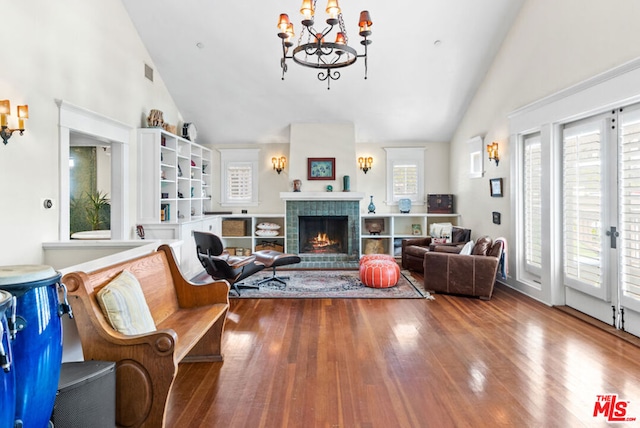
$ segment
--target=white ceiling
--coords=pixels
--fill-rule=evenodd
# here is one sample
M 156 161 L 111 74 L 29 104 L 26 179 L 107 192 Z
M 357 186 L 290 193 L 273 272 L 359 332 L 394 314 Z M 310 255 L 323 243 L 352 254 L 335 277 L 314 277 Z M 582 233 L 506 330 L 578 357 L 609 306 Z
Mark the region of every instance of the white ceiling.
M 301 30 L 299 9 L 302 0 L 215 1 L 208 0 L 122 0 L 167 87 L 186 121 L 196 123 L 200 143 L 212 144 L 288 142 L 290 123 L 324 123 L 351 122 L 355 124 L 357 142 L 395 143 L 400 142 L 449 141 L 474 93 L 484 76 L 524 0 L 408 0 L 392 1 L 342 0 L 340 4 L 351 45 L 362 54 L 357 24 L 360 10 L 369 9 L 373 23 L 368 63 L 368 79 L 364 80 L 364 63 L 361 58 L 352 66 L 341 70 L 342 78 L 331 83 L 331 89 L 316 78 L 317 71 L 291 62 L 285 80 L 281 80 L 280 61 L 282 50 L 276 27 L 279 13 L 287 13 L 293 22 L 297 40 Z M 318 30 L 324 28 L 326 0 L 318 0 L 316 17 Z

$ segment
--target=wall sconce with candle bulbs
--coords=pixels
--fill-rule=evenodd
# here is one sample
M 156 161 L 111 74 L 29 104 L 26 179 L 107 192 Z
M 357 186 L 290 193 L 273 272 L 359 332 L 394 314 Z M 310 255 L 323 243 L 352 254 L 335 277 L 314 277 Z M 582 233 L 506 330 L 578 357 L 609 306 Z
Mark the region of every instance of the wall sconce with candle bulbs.
M 279 157 L 272 157 L 272 161 L 273 169 L 277 171 L 278 175 L 279 174 L 284 170 L 286 162 L 286 158 L 283 156 Z
M 359 157 L 358 159 L 359 169 L 360 169 L 366 174 L 368 170 L 372 168 L 373 158 L 371 157 Z
M 21 136 L 25 130 L 24 123 L 24 119 L 28 119 L 28 105 L 17 106 L 18 124 L 18 128 L 13 129 L 8 127 L 7 122 L 7 116 L 10 115 L 10 100 L 0 100 L 0 123 L 1 127 L 0 134 L 5 145 L 7 144 L 13 133 L 13 132 L 18 131 Z
M 489 159 L 491 162 L 491 160 L 495 161 L 496 165 L 497 166 L 498 166 L 500 158 L 499 159 L 498 144 L 497 142 L 492 142 L 492 144 L 488 144 L 487 147 L 487 151 L 489 155 Z

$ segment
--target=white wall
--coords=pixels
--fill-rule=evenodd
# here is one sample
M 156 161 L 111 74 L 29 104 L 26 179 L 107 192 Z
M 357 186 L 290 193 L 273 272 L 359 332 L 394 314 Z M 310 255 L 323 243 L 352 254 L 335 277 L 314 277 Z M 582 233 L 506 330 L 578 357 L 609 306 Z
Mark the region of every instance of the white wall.
M 343 191 L 343 176 L 350 175 L 350 191 L 355 192 L 363 192 L 367 195 L 373 195 L 378 213 L 398 212 L 397 205 L 390 206 L 385 204 L 386 192 L 386 161 L 385 144 L 377 143 L 357 143 L 354 124 L 350 123 L 295 123 L 290 125 L 290 144 L 263 144 L 239 146 L 245 148 L 260 148 L 259 195 L 260 206 L 256 207 L 235 207 L 231 209 L 236 214 L 247 208 L 248 212 L 271 213 L 283 213 L 285 208 L 279 196 L 280 192 L 293 191 L 293 179 L 302 179 L 302 192 L 318 192 L 326 191 L 326 185 L 332 185 L 334 192 Z M 394 144 L 394 147 L 425 147 L 425 193 L 450 193 L 448 172 L 449 164 L 449 144 L 445 142 L 408 142 Z M 336 157 L 336 179 L 329 181 L 307 181 L 307 161 L 308 157 Z M 287 156 L 287 167 L 278 175 L 272 168 L 271 157 Z M 374 158 L 373 168 L 365 174 L 358 167 L 357 158 L 361 156 Z M 218 185 L 213 190 L 214 201 L 220 200 L 220 190 Z M 361 211 L 365 212 L 370 198 L 365 198 L 361 203 Z M 215 149 L 213 164 L 219 166 L 219 152 Z M 426 205 L 411 208 L 416 212 L 426 212 Z M 230 210 L 215 203 L 214 210 Z M 217 149 L 233 147 L 228 145 L 216 145 Z
M 153 65 L 120 0 L 60 0 L 55 2 L 37 1 L 20 1 L 4 2 L 2 12 L 4 19 L 0 29 L 3 57 L 2 72 L 0 76 L 0 99 L 10 99 L 14 115 L 17 104 L 29 104 L 29 116 L 24 137 L 14 135 L 6 146 L 0 147 L 0 234 L 2 241 L 0 248 L 0 265 L 42 263 L 41 242 L 58 240 L 58 214 L 56 209 L 58 198 L 58 108 L 54 100 L 60 99 L 111 118 L 136 128 L 141 126 L 148 111 L 154 107 L 164 111 L 165 122 L 176 123 L 182 118 L 157 72 L 153 83 L 144 78 L 144 62 Z M 136 154 L 135 135 L 132 131 L 130 153 L 131 170 L 129 176 L 135 177 Z M 129 193 L 130 223 L 135 225 L 135 185 Z M 45 210 L 40 202 L 45 198 L 52 198 L 56 204 L 53 209 Z M 16 126 L 15 115 L 9 118 L 10 126 Z
M 480 235 L 505 236 L 514 243 L 510 233 L 512 220 L 509 195 L 511 183 L 510 171 L 511 166 L 507 115 L 516 109 L 640 56 L 640 28 L 636 22 L 640 12 L 640 2 L 633 0 L 618 0 L 606 2 L 571 0 L 556 2 L 549 0 L 527 0 L 507 37 L 485 79 L 472 101 L 451 142 L 451 191 L 458 195 L 458 210 L 463 216 L 466 226 L 472 229 L 474 239 Z M 486 143 L 496 141 L 500 144 L 500 165 L 488 164 L 485 152 L 485 178 L 472 180 L 467 177 L 468 158 L 458 155 L 465 152 L 466 141 L 476 135 L 483 135 Z M 488 178 L 504 177 L 506 198 L 490 198 Z M 533 296 L 549 303 L 549 284 L 543 284 L 543 290 Z M 492 210 L 502 212 L 502 225 L 493 225 L 491 217 Z M 511 278 L 508 282 L 515 287 L 524 289 Z

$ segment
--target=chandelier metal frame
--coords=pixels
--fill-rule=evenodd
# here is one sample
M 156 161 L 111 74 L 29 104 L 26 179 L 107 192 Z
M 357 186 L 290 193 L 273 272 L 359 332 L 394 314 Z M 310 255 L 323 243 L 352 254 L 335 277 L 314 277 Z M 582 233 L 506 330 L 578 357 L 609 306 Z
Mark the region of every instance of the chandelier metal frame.
M 326 21 L 328 26 L 320 33 L 314 27 L 314 17 L 317 0 L 304 0 L 301 11 L 304 17 L 301 22 L 303 26 L 297 45 L 289 56 L 289 51 L 293 44 L 292 40 L 294 36 L 293 27 L 286 14 L 281 14 L 278 25 L 279 31 L 278 35 L 282 41 L 282 50 L 281 67 L 283 81 L 288 68 L 287 60 L 291 60 L 300 65 L 307 67 L 321 70 L 317 75 L 318 80 L 327 82 L 327 89 L 330 89 L 330 81 L 339 79 L 342 75 L 337 69 L 353 65 L 359 57 L 364 59 L 364 79 L 367 79 L 368 66 L 367 61 L 368 53 L 367 46 L 373 42 L 367 38 L 372 34 L 370 28 L 372 24 L 368 11 L 361 11 L 359 25 L 360 29 L 359 34 L 364 39 L 359 42 L 364 46 L 364 53 L 360 54 L 352 47 L 348 45 L 348 38 L 342 15 L 337 0 L 329 0 L 327 8 L 328 14 L 331 8 L 333 12 Z M 339 29 L 337 33 L 335 42 L 328 42 L 324 40 L 332 31 L 337 24 Z M 301 43 L 306 33 L 307 37 L 306 43 Z

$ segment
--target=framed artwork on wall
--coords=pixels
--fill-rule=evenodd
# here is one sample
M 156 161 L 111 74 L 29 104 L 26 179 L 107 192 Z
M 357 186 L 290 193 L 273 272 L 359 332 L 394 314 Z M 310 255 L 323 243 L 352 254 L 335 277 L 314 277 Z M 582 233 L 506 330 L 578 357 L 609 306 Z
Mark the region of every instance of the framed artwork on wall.
M 501 178 L 497 178 L 493 179 L 490 179 L 490 193 L 492 197 L 502 197 L 503 195 L 503 179 Z
M 335 180 L 335 158 L 308 158 L 308 180 Z

